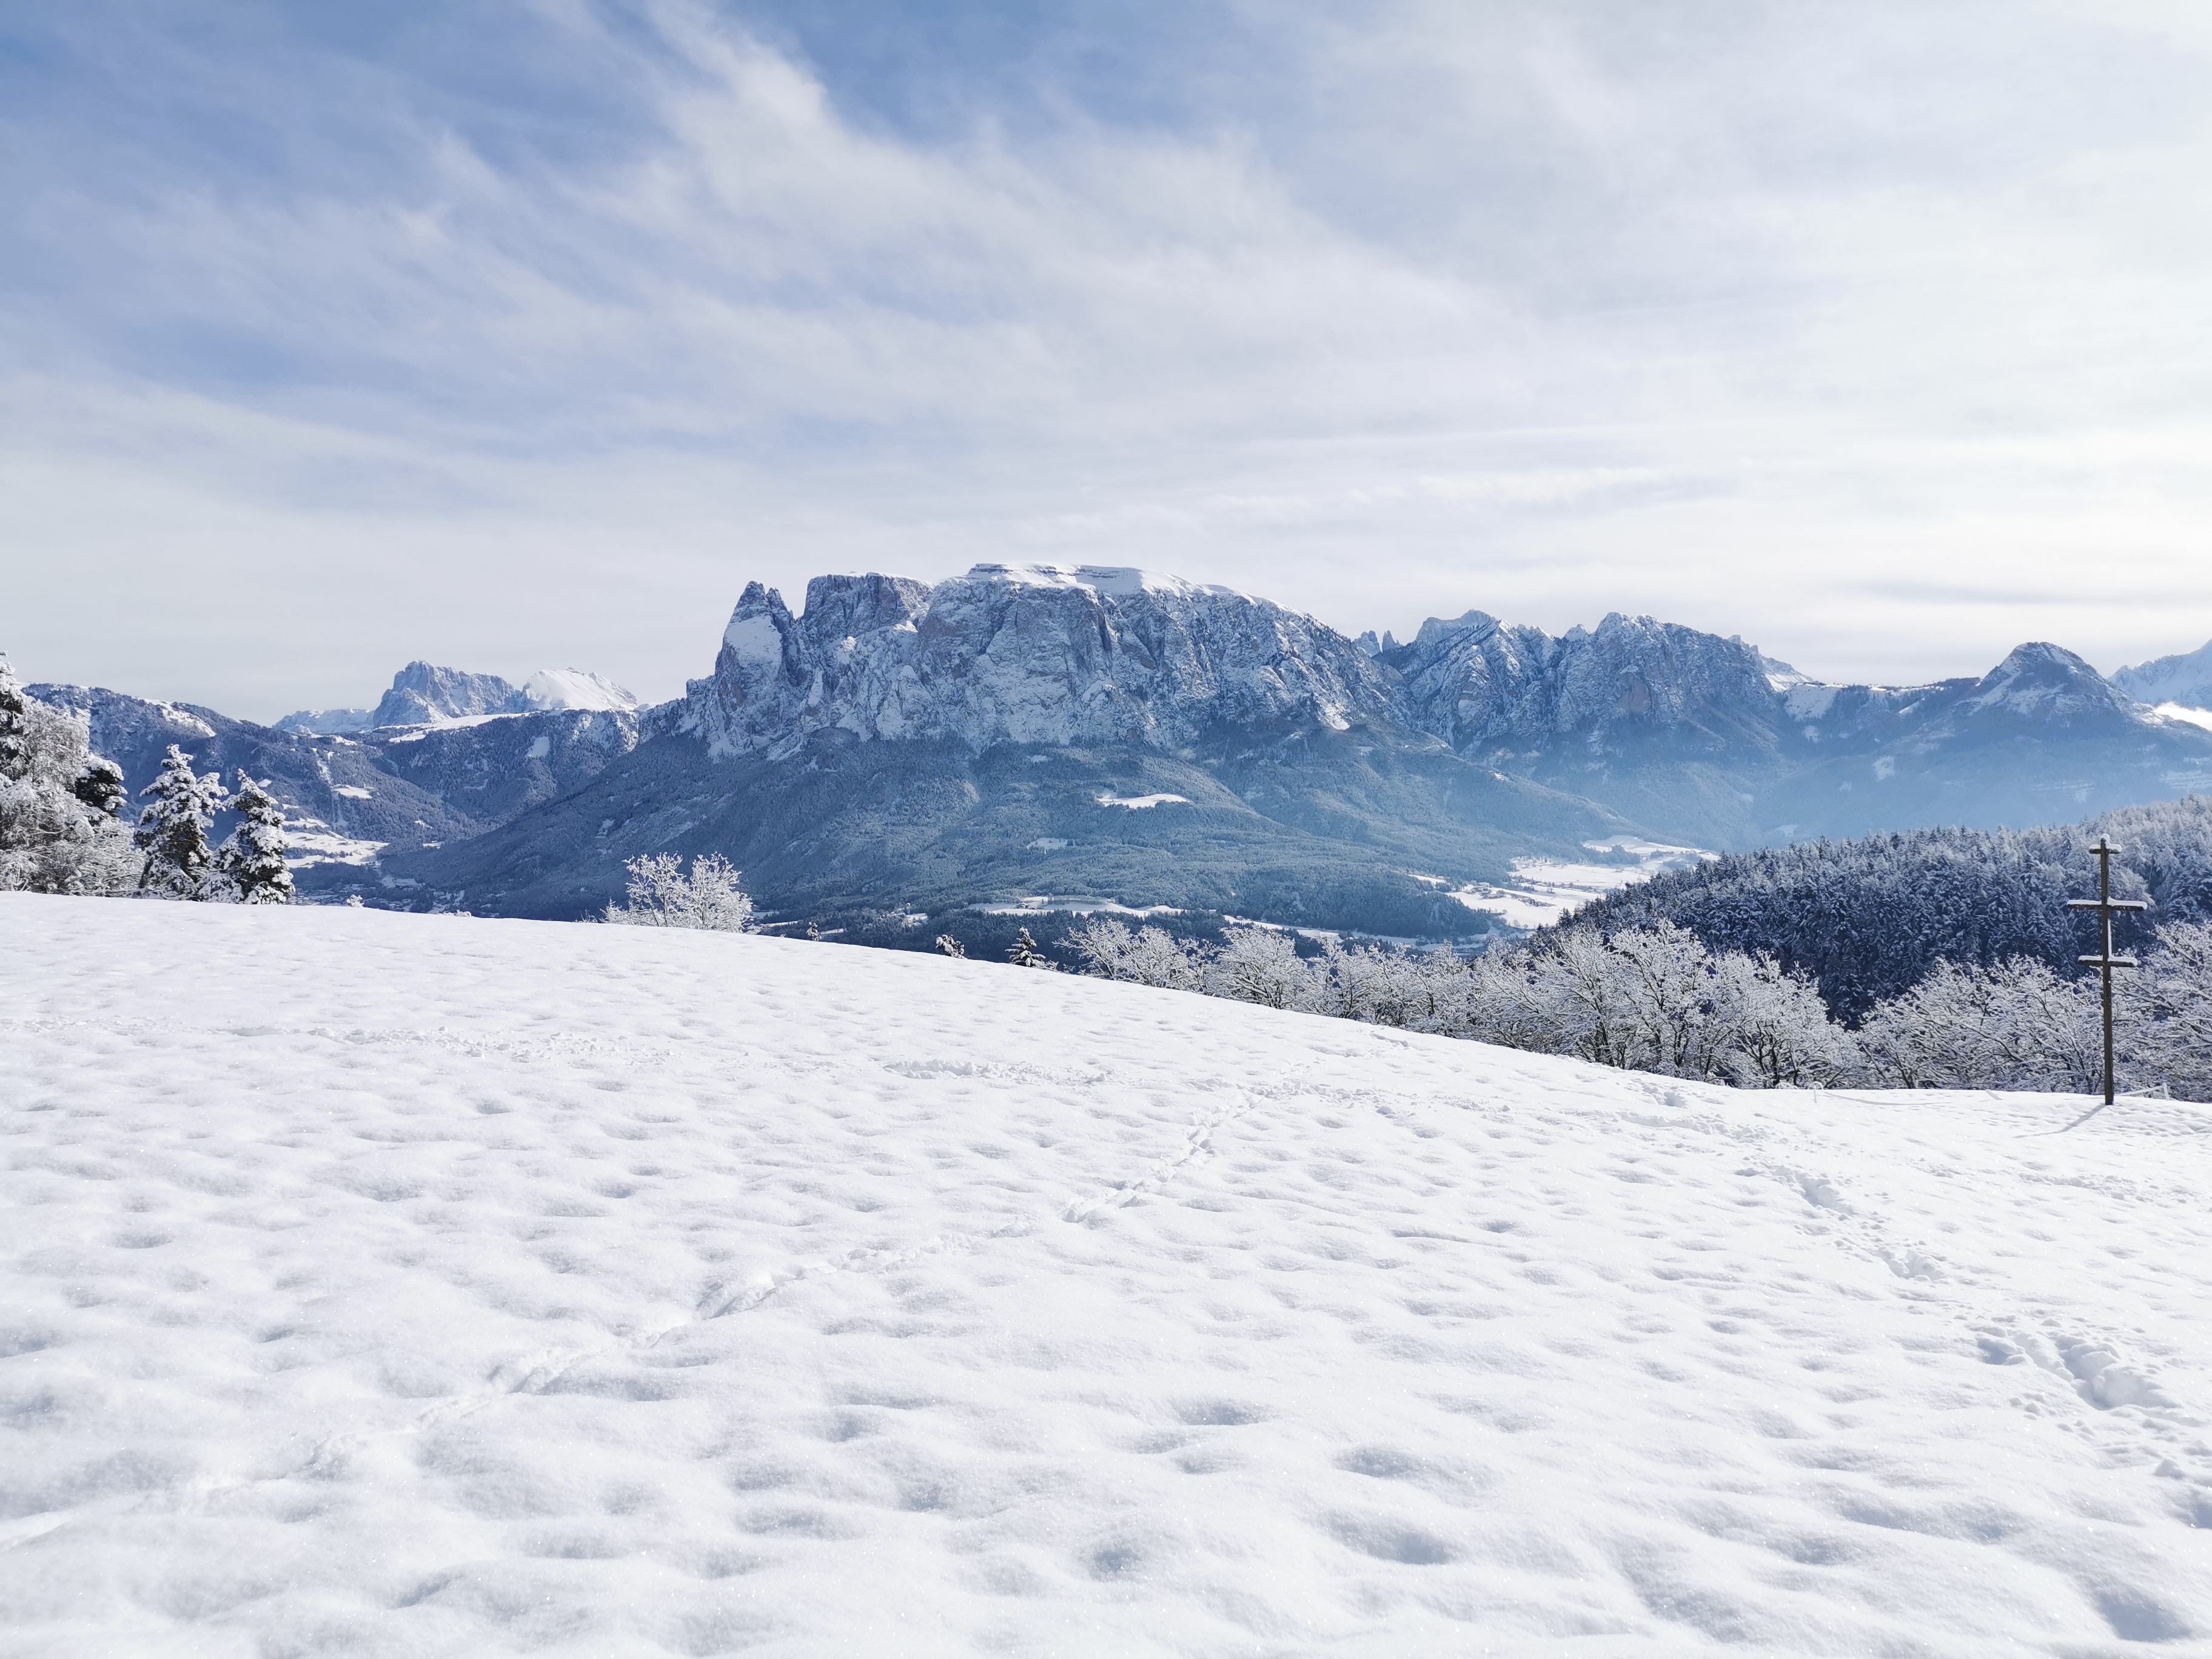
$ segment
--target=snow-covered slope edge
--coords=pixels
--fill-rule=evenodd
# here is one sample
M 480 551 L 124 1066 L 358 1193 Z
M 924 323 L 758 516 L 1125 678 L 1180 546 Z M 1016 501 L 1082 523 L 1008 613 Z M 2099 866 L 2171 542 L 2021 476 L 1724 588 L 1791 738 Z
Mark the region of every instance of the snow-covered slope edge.
M 11 1137 L 0 1190 L 0 1387 L 13 1442 L 0 1463 L 0 1617 L 16 1653 L 1227 1653 L 1697 1652 L 2093 1655 L 2212 1632 L 2212 1455 L 2206 1449 L 2204 1115 L 2130 1102 L 2059 1133 L 2087 1103 L 2045 1097 L 1745 1096 L 1137 988 L 805 942 L 321 909 L 264 911 L 0 896 L 0 1108 Z

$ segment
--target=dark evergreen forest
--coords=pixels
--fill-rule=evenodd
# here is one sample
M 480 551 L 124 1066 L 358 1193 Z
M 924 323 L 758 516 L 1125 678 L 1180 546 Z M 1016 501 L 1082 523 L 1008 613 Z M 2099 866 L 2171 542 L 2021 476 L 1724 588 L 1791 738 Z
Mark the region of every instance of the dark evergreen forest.
M 2069 977 L 2080 973 L 2075 958 L 2096 946 L 2095 919 L 2066 910 L 2066 899 L 2095 895 L 2097 863 L 2087 850 L 2103 834 L 2122 850 L 2113 861 L 2115 896 L 2152 900 L 2145 921 L 2122 927 L 2122 946 L 2147 943 L 2149 931 L 2171 923 L 2212 921 L 2212 796 L 2192 796 L 2179 801 L 2126 808 L 2074 825 L 2021 830 L 1927 830 L 1840 842 L 1820 841 L 1723 856 L 1692 869 L 1669 872 L 1584 907 L 1551 932 L 1589 929 L 1606 935 L 1666 920 L 1692 932 L 1710 950 L 1773 953 L 1785 968 L 1810 974 L 1836 1017 L 1855 1026 L 1877 1002 L 1910 989 L 1939 960 L 1986 967 L 2018 956 L 2033 958 Z

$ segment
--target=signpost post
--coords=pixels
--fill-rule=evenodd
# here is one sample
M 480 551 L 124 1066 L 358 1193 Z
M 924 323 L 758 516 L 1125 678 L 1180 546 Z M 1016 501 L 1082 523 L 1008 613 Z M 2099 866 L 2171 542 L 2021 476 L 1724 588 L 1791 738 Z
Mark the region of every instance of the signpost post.
M 2096 956 L 2084 955 L 2077 958 L 2081 964 L 2097 967 L 2100 971 L 2102 998 L 2104 1103 L 2110 1106 L 2114 1101 L 2113 969 L 2137 967 L 2136 959 L 2114 955 L 2113 920 L 2116 912 L 2142 911 L 2150 908 L 2146 901 L 2113 900 L 2111 896 L 2110 858 L 2116 851 L 2102 836 L 2092 852 L 2100 860 L 2100 895 L 2095 900 L 2069 900 L 2068 908 L 2099 911 L 2101 923 L 2101 952 Z

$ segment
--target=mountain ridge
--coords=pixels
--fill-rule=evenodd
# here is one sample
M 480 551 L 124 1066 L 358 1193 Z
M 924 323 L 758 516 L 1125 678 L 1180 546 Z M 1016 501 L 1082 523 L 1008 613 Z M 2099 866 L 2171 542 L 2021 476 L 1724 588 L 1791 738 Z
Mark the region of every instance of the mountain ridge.
M 1508 880 L 1526 863 L 1623 857 L 1633 842 L 1725 848 L 1937 823 L 2045 823 L 2212 786 L 2212 733 L 2145 706 L 2057 645 L 2023 644 L 1987 673 L 1900 688 L 1820 682 L 1741 641 L 1620 612 L 1557 636 L 1478 611 L 1425 622 L 1412 640 L 1348 635 L 1259 597 L 1125 567 L 984 564 L 936 585 L 877 573 L 816 577 L 795 614 L 772 587 L 749 583 L 728 617 L 711 672 L 665 704 L 590 708 L 532 707 L 529 686 L 415 662 L 376 710 L 423 718 L 343 733 L 307 734 L 65 687 L 94 720 L 95 744 L 123 736 L 134 788 L 168 740 L 288 779 L 295 805 L 343 846 L 307 888 L 413 904 L 457 894 L 476 907 L 539 915 L 585 915 L 620 893 L 624 861 L 644 852 L 720 853 L 741 863 L 765 904 L 788 911 L 991 904 L 1056 894 L 1431 936 L 1489 925 L 1452 893 Z M 628 698 L 593 676 L 537 696 L 537 702 Z

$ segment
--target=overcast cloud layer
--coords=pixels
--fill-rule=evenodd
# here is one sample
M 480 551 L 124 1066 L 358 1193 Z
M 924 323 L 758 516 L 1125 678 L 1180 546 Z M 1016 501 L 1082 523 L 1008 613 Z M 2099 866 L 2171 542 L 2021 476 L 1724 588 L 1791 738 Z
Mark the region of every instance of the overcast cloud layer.
M 1618 608 L 1743 635 L 1813 674 L 1899 681 L 1983 671 L 2021 638 L 2054 638 L 2109 669 L 2212 636 L 2212 11 L 2186 3 L 1455 3 L 847 6 L 599 5 L 586 0 L 240 8 L 30 0 L 0 21 L 0 641 L 27 676 L 96 682 L 266 719 L 303 703 L 365 703 L 410 656 L 510 673 L 574 663 L 663 697 L 705 669 L 742 583 L 865 568 L 937 579 L 985 558 L 1138 563 L 1266 593 L 1352 632 L 1480 607 L 1558 630 Z

